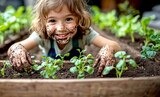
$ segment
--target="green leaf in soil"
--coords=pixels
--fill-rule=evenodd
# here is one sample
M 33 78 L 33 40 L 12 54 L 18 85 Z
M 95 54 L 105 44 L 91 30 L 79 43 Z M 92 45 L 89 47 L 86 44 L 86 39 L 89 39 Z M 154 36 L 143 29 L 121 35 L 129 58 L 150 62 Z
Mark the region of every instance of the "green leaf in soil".
M 90 59 L 89 59 L 86 61 L 90 64 L 93 64 L 94 62 L 94 60 Z
M 86 66 L 86 70 L 85 71 L 90 74 L 93 74 L 94 70 L 94 68 L 90 66 Z
M 125 64 L 125 60 L 121 60 L 116 64 L 116 68 L 119 70 L 121 70 L 121 69 Z
M 71 67 L 70 70 L 71 73 L 77 73 L 78 71 L 76 67 Z
M 109 72 L 115 67 L 111 66 L 106 66 L 103 71 L 102 74 L 105 75 L 109 74 Z
M 85 74 L 83 73 L 79 73 L 77 77 L 79 79 L 84 79 L 85 78 Z
M 132 67 L 136 68 L 137 66 L 136 62 L 132 59 L 129 59 L 129 63 Z
M 125 57 L 126 53 L 125 51 L 119 51 L 117 52 L 113 55 L 117 58 L 123 58 L 124 55 Z

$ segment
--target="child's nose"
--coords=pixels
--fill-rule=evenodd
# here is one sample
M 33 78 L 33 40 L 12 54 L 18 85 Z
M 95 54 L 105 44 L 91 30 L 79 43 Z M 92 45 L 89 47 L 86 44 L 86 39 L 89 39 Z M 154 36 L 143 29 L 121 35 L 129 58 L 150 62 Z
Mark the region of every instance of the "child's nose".
M 60 22 L 61 23 L 58 23 L 57 27 L 57 31 L 61 31 L 65 29 L 65 25 L 64 24 Z

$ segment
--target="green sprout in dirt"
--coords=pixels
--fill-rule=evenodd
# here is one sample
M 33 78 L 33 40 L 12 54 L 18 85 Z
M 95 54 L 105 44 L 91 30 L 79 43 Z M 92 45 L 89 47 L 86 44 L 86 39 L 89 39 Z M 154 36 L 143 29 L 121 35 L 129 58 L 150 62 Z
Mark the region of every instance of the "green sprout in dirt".
M 56 74 L 63 66 L 64 61 L 64 57 L 70 56 L 69 55 L 69 53 L 65 54 L 64 56 L 60 55 L 56 55 L 60 57 L 59 59 L 52 59 L 54 58 L 44 56 L 42 57 L 45 61 L 40 64 L 42 65 L 34 65 L 33 68 L 34 70 L 38 70 L 42 69 L 43 70 L 39 73 L 45 78 L 51 78 L 56 79 L 57 78 Z
M 92 54 L 88 54 L 87 56 L 82 54 L 87 50 L 82 50 L 81 52 L 78 48 L 77 50 L 78 50 L 80 54 L 80 56 L 79 57 L 75 56 L 73 58 L 72 57 L 70 61 L 72 64 L 73 62 L 75 66 L 71 67 L 70 70 L 71 73 L 78 73 L 78 74 L 77 78 L 80 79 L 81 79 L 85 78 L 85 74 L 88 73 L 89 74 L 93 74 L 94 70 L 93 66 L 94 60 L 94 56 L 93 58 Z
M 132 59 L 131 60 L 131 56 L 126 54 L 126 52 L 124 51 L 120 51 L 116 53 L 115 52 L 115 57 L 119 59 L 119 62 L 114 66 L 109 66 L 105 67 L 102 73 L 103 73 L 103 75 L 109 74 L 109 72 L 113 69 L 117 70 L 116 71 L 116 75 L 118 79 L 119 78 L 121 77 L 123 72 L 128 69 L 127 64 L 131 65 L 132 67 L 136 68 L 137 66 L 136 62 Z
M 142 58 L 147 59 L 154 59 L 158 51 L 160 51 L 160 33 L 158 32 L 153 34 L 149 37 L 150 42 L 145 46 L 142 46 L 142 48 L 141 52 Z
M 160 46 L 160 42 L 158 41 L 160 41 L 159 37 L 160 35 L 158 33 L 160 32 L 156 32 L 156 30 L 152 28 L 148 27 L 149 23 L 156 18 L 155 17 L 153 14 L 153 16 L 147 17 L 142 18 L 141 20 L 141 24 L 142 26 L 140 30 L 139 31 L 139 35 L 140 35 L 145 38 L 144 43 L 142 47 L 141 53 L 142 57 L 142 58 L 147 59 L 153 59 L 155 56 L 157 52 L 158 51 L 159 51 Z
M 140 35 L 145 38 L 144 45 L 145 46 L 147 46 L 151 40 L 150 41 L 150 37 L 153 33 L 154 34 L 155 31 L 153 31 L 155 30 L 149 27 L 148 26 L 151 21 L 155 19 L 155 18 L 154 14 L 153 16 L 147 17 L 142 18 L 141 21 L 141 28 L 139 30 L 139 35 Z
M 3 78 L 5 77 L 5 71 L 7 67 L 11 68 L 11 64 L 10 63 L 6 61 L 5 63 L 4 61 L 4 64 L 2 68 L 0 69 L 0 73 Z

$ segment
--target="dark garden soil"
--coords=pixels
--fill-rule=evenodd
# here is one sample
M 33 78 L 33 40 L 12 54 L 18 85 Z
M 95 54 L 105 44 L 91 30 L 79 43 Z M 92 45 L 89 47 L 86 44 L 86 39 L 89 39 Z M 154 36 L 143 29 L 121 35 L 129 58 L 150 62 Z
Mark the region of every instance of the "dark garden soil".
M 106 37 L 116 41 L 119 43 L 122 48 L 122 50 L 126 51 L 127 53 L 131 55 L 134 60 L 135 60 L 138 65 L 138 68 L 136 69 L 132 69 L 130 66 L 127 71 L 124 72 L 122 76 L 125 77 L 139 77 L 144 76 L 142 77 L 151 76 L 159 76 L 160 74 L 160 50 L 157 54 L 154 59 L 155 60 L 146 60 L 141 58 L 140 56 L 140 52 L 144 39 L 139 36 L 135 35 L 135 42 L 133 43 L 131 42 L 131 38 L 129 37 L 119 38 L 115 38 L 115 37 L 110 31 L 106 30 L 103 31 L 99 30 L 96 26 L 95 29 L 100 32 L 100 34 Z
M 144 40 L 140 37 L 136 36 L 135 41 L 137 42 L 133 43 L 132 43 L 130 38 L 128 37 L 121 38 L 119 39 L 114 37 L 114 35 L 108 31 L 107 30 L 103 31 L 99 30 L 97 27 L 93 26 L 95 30 L 96 30 L 103 36 L 118 42 L 121 45 L 122 49 L 123 50 L 127 52 L 128 55 L 129 53 L 136 62 L 137 62 L 138 66 L 136 69 L 129 67 L 127 71 L 125 71 L 122 75 L 122 77 L 145 77 L 156 76 L 160 76 L 160 52 L 158 52 L 158 53 L 154 60 L 145 60 L 140 57 L 140 51 L 143 41 Z M 0 78 L 37 78 L 42 78 L 39 73 L 41 72 L 39 71 L 34 71 L 30 74 L 26 73 L 18 73 L 10 68 L 12 67 L 7 67 L 5 71 L 5 76 L 3 77 L 0 73 Z M 69 72 L 69 68 L 74 65 L 67 62 L 61 70 L 57 73 L 57 77 L 60 79 L 67 79 L 76 78 L 76 75 Z M 94 46 L 95 45 L 91 45 L 87 47 L 87 53 L 89 53 L 93 54 L 94 58 L 96 56 L 99 50 L 100 49 Z M 36 49 L 30 51 L 30 52 L 35 58 L 33 59 L 40 59 L 41 52 L 40 51 L 38 48 L 34 48 Z M 108 75 L 102 77 L 106 78 L 116 77 L 115 72 L 113 69 Z M 86 78 L 96 78 L 101 77 L 103 76 L 97 76 L 96 72 L 97 70 L 97 68 L 95 68 L 95 73 L 91 75 L 87 75 Z M 4 57 L 1 53 L 0 60 L 7 60 L 6 51 L 4 51 Z M 0 67 L 1 69 L 3 65 L 1 61 L 0 63 Z

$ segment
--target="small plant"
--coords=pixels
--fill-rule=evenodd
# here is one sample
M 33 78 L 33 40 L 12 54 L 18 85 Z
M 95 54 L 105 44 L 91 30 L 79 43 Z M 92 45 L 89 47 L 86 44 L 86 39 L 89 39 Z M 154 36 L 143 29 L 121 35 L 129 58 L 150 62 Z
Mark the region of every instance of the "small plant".
M 130 15 L 128 14 L 136 15 L 140 13 L 139 11 L 135 9 L 132 5 L 130 5 L 128 0 L 124 0 L 124 2 L 123 2 L 119 4 L 118 3 L 118 8 L 120 12 L 118 13 L 125 15 Z M 127 10 L 126 11 L 126 9 L 127 9 Z
M 44 56 L 42 57 L 45 61 L 40 64 L 42 65 L 34 65 L 33 68 L 35 70 L 39 70 L 43 68 L 43 70 L 39 73 L 45 78 L 51 78 L 56 79 L 57 78 L 56 73 L 63 67 L 64 59 L 65 56 L 69 56 L 69 53 L 65 54 L 64 56 L 58 55 L 57 56 L 61 57 L 58 59 L 52 59 L 54 58 Z
M 160 40 L 159 36 L 160 38 L 160 33 L 158 32 L 153 34 L 149 37 L 150 42 L 145 46 L 142 46 L 142 48 L 141 52 L 142 58 L 147 59 L 154 59 L 154 58 L 159 50 L 160 50 Z
M 155 18 L 154 14 L 153 16 L 147 17 L 142 18 L 140 22 L 141 22 L 141 28 L 139 30 L 139 35 L 145 38 L 144 42 L 144 46 L 147 46 L 151 40 L 150 37 L 152 35 L 155 33 L 155 30 L 149 27 L 148 26 L 151 21 L 155 19 Z
M 81 52 L 78 48 L 77 50 L 78 50 L 80 54 L 80 56 L 79 57 L 75 56 L 73 58 L 72 57 L 70 61 L 72 64 L 73 62 L 75 66 L 71 67 L 70 70 L 71 73 L 78 73 L 78 74 L 77 78 L 80 79 L 86 78 L 85 77 L 85 73 L 92 74 L 93 74 L 94 70 L 93 66 L 94 60 L 94 56 L 93 58 L 92 54 L 89 54 L 86 56 L 82 54 L 87 50 L 82 50 Z
M 133 67 L 136 68 L 137 66 L 136 62 L 132 59 L 131 60 L 131 56 L 126 54 L 126 52 L 124 51 L 120 51 L 116 53 L 115 52 L 115 57 L 119 59 L 119 62 L 114 66 L 109 66 L 105 67 L 102 73 L 103 73 L 103 75 L 109 74 L 109 72 L 113 69 L 117 70 L 116 71 L 116 75 L 118 79 L 119 78 L 121 77 L 123 72 L 128 69 L 127 64 L 127 63 Z
M 4 79 L 5 75 L 5 71 L 7 67 L 11 68 L 11 64 L 10 63 L 6 61 L 5 63 L 4 61 L 4 64 L 2 68 L 0 69 L 0 73 Z

